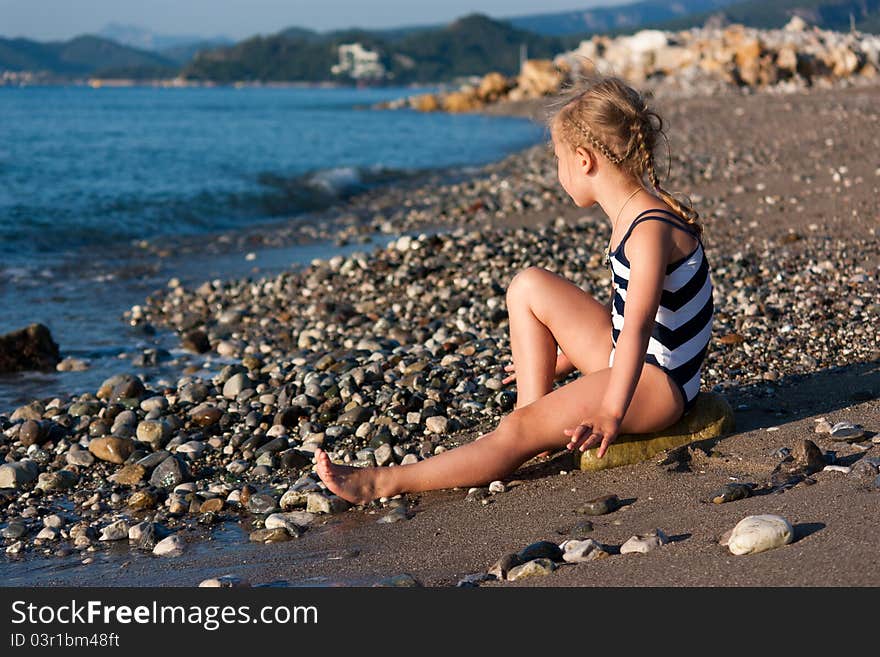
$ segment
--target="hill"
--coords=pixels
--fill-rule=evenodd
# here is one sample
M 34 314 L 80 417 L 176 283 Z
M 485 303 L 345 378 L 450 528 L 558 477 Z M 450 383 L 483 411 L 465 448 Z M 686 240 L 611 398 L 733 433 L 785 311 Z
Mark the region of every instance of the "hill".
M 851 26 L 851 18 L 856 29 L 865 32 L 876 33 L 880 32 L 880 0 L 747 0 L 731 4 L 716 12 L 706 12 L 668 21 L 655 22 L 651 27 L 674 30 L 685 29 L 701 25 L 714 16 L 727 22 L 740 23 L 747 26 L 766 29 L 783 27 L 794 15 L 799 15 L 810 24 L 827 30 L 848 31 Z
M 575 45 L 579 39 L 546 36 L 528 32 L 480 14 L 471 14 L 442 27 L 401 29 L 389 32 L 357 30 L 338 31 L 321 34 L 299 28 L 289 28 L 271 36 L 251 38 L 230 47 L 201 52 L 183 71 L 184 77 L 225 82 L 241 80 L 291 81 L 295 80 L 316 81 L 332 79 L 331 68 L 339 62 L 338 47 L 343 44 L 357 43 L 375 55 L 384 75 L 375 75 L 399 83 L 444 81 L 460 76 L 479 75 L 495 70 L 509 74 L 515 73 L 519 66 L 521 47 L 525 47 L 529 58 L 550 57 Z M 345 81 L 347 74 L 341 74 L 336 78 Z
M 739 0 L 678 0 L 674 2 L 663 2 L 656 0 L 647 0 L 630 4 L 542 14 L 535 14 L 506 18 L 507 22 L 517 28 L 545 35 L 559 36 L 564 35 L 602 33 L 610 31 L 636 31 L 646 25 L 713 11 L 734 3 Z
M 128 47 L 94 35 L 84 35 L 62 42 L 39 42 L 22 38 L 10 39 L 0 38 L 0 70 L 21 71 L 38 71 L 61 77 L 72 77 L 98 75 L 110 77 L 124 71 L 130 77 L 152 77 L 158 74 L 172 76 L 177 69 L 173 61 L 157 54 Z

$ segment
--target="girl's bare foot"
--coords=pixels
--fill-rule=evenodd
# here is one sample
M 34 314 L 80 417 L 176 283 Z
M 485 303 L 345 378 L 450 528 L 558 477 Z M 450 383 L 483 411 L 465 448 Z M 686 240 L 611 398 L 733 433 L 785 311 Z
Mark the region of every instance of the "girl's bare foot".
M 319 448 L 315 451 L 316 461 L 316 472 L 328 489 L 338 496 L 354 504 L 365 504 L 383 495 L 378 490 L 377 481 L 380 468 L 363 468 L 341 465 L 332 463 L 327 453 Z

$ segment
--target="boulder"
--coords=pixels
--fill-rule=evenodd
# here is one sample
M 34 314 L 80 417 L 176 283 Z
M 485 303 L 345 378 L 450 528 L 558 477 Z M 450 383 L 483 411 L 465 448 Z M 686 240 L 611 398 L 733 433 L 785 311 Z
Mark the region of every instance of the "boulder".
M 483 103 L 476 94 L 475 90 L 468 89 L 451 92 L 445 95 L 442 100 L 442 106 L 444 111 L 453 113 L 460 112 L 467 112 L 479 109 Z
M 415 111 L 428 112 L 438 111 L 440 108 L 440 104 L 435 94 L 422 94 L 412 97 L 410 100 L 410 105 Z
M 729 405 L 723 397 L 712 393 L 700 393 L 695 406 L 676 423 L 664 430 L 648 434 L 621 434 L 610 446 L 601 460 L 596 455 L 598 448 L 592 448 L 575 455 L 576 464 L 581 470 L 592 471 L 632 464 L 647 460 L 660 452 L 678 447 L 697 441 L 721 437 L 732 432 L 735 426 L 733 412 Z
M 61 359 L 58 346 L 54 341 L 48 328 L 42 324 L 35 323 L 25 328 L 0 336 L 0 373 L 7 373 L 30 370 L 45 370 L 54 369 Z
M 535 98 L 558 92 L 564 81 L 564 73 L 550 60 L 526 60 L 523 64 L 516 83 L 526 97 Z
M 477 90 L 477 95 L 480 100 L 484 102 L 493 102 L 505 95 L 511 86 L 510 82 L 503 74 L 496 72 L 492 72 L 483 77 Z

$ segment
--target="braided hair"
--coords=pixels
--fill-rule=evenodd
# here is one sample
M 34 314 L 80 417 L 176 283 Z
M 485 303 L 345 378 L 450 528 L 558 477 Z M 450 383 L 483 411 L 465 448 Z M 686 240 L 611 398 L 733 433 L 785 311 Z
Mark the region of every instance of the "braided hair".
M 583 147 L 598 153 L 608 161 L 650 187 L 691 226 L 700 234 L 699 214 L 688 201 L 681 201 L 661 186 L 655 165 L 655 151 L 660 135 L 666 140 L 668 151 L 668 140 L 663 130 L 663 121 L 657 112 L 651 109 L 643 96 L 621 79 L 611 76 L 598 76 L 592 79 L 587 78 L 562 95 L 558 110 L 550 116 L 550 129 L 572 148 Z

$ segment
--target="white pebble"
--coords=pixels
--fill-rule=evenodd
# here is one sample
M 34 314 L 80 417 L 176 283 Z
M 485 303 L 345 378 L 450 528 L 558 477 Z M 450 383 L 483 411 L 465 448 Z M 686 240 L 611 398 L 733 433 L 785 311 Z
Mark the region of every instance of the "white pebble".
M 748 516 L 739 522 L 734 528 L 728 541 L 728 548 L 730 552 L 736 555 L 754 554 L 775 548 L 790 543 L 793 539 L 793 528 L 785 518 L 777 515 L 765 514 Z

